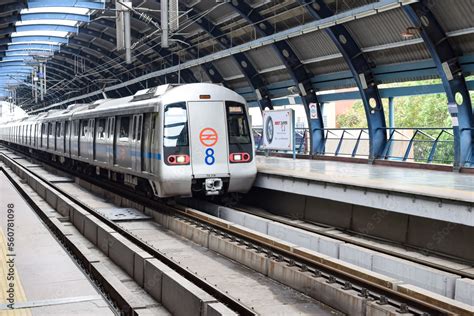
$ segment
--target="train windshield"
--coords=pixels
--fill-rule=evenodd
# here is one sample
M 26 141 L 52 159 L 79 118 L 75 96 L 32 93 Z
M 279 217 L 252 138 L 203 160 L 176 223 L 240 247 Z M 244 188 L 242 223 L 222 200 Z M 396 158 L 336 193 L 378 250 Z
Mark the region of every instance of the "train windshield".
M 246 114 L 244 105 L 236 102 L 226 101 L 227 113 L 227 119 L 229 136 L 229 140 L 230 144 L 250 144 L 251 140 L 247 117 Z
M 184 102 L 172 104 L 166 106 L 164 114 L 164 147 L 170 147 L 189 146 L 188 134 L 188 130 L 187 115 L 186 105 Z

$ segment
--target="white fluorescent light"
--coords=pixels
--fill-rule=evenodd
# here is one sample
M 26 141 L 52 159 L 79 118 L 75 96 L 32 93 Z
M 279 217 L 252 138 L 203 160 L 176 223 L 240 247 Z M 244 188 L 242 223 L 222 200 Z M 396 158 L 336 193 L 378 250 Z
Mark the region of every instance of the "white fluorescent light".
M 39 7 L 41 8 L 22 9 L 19 14 L 24 14 L 45 13 L 59 13 L 70 14 L 87 15 L 90 13 L 90 9 L 86 8 L 70 7 Z
M 13 32 L 10 37 L 14 37 L 35 36 L 45 36 L 60 37 L 65 38 L 67 37 L 69 33 L 64 31 L 52 31 L 44 30 L 41 30 L 37 31 L 31 31 Z
M 28 41 L 26 42 L 16 42 L 8 43 L 8 46 L 23 45 L 46 45 L 55 46 L 59 46 L 62 44 L 58 42 L 44 41 L 36 41 L 32 42 Z M 32 49 L 34 49 L 33 47 Z
M 17 21 L 14 26 L 20 26 L 39 25 L 55 25 L 68 26 L 75 27 L 78 23 L 78 21 L 70 20 L 50 19 L 40 19 L 36 20 Z

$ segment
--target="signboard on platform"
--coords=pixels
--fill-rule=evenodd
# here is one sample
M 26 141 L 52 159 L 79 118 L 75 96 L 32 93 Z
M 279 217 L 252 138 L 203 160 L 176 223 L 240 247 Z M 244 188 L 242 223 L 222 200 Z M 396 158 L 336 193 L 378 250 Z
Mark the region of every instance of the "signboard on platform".
M 263 149 L 293 151 L 294 149 L 294 110 L 290 109 L 283 110 L 271 110 L 263 112 Z

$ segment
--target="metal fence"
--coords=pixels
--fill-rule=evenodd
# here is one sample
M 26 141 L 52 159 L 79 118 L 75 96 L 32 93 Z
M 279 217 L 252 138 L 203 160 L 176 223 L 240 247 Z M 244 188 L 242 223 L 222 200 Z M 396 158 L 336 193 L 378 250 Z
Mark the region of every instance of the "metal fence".
M 295 149 L 298 154 L 309 154 L 309 129 L 305 128 L 296 128 L 295 131 L 296 136 L 295 141 Z M 253 128 L 253 133 L 256 149 L 257 151 L 261 151 L 263 140 L 263 132 L 262 128 Z M 290 151 L 279 151 L 277 152 L 290 153 Z
M 408 161 L 422 163 L 453 164 L 454 158 L 454 138 L 452 128 L 386 128 L 387 138 L 387 144 L 383 151 L 381 159 L 397 161 Z M 355 158 L 368 158 L 369 154 L 369 137 L 367 129 L 359 128 L 329 128 L 324 130 L 324 135 L 323 150 L 319 155 Z M 296 129 L 296 149 L 298 154 L 309 154 L 309 129 Z M 257 151 L 261 151 L 262 137 L 262 128 L 253 128 Z M 283 153 L 291 153 L 287 151 L 280 151 Z

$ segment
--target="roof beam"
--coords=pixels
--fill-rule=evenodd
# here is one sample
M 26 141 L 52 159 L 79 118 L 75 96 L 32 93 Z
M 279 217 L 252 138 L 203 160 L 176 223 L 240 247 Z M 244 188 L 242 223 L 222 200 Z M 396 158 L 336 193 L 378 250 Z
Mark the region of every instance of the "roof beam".
M 20 11 L 21 10 L 27 8 L 25 1 L 16 1 L 18 2 L 2 5 L 0 5 L 0 12 L 4 13 Z
M 85 29 L 81 28 L 78 34 L 86 34 L 98 38 L 107 42 L 115 44 L 116 41 L 115 37 L 106 34 L 101 32 L 90 29 L 89 28 Z M 182 72 L 183 79 L 187 82 L 198 82 L 191 70 L 186 70 Z M 165 60 L 173 65 L 177 60 L 179 58 L 167 50 L 164 52 L 169 54 L 169 57 L 166 58 L 165 56 L 161 55 L 163 52 L 159 55 L 163 56 Z M 150 65 L 154 62 L 147 57 L 143 55 L 141 55 L 140 59 L 142 63 L 146 66 Z M 122 68 L 123 67 L 129 71 L 133 70 L 135 68 L 131 65 L 125 65 L 127 66 L 122 65 L 123 58 L 120 58 L 120 61 L 116 64 L 120 64 Z M 102 54 L 104 54 L 104 51 L 107 51 L 107 48 L 103 47 L 105 48 L 97 50 Z M 137 36 L 137 33 L 134 32 L 133 36 Z M 103 19 L 98 21 L 104 21 Z
M 179 58 L 169 50 L 165 48 L 161 48 L 160 42 L 159 45 L 149 45 L 153 51 L 163 58 L 164 60 L 172 65 L 179 62 Z M 180 79 L 184 79 L 185 82 L 198 82 L 197 78 L 196 78 L 191 70 L 186 69 L 179 75 Z M 93 20 L 91 23 L 103 26 L 109 28 L 114 29 L 117 27 L 113 21 L 106 19 L 99 19 L 97 20 Z M 149 66 L 145 64 L 151 64 L 153 69 L 160 69 L 163 68 L 159 65 L 154 65 L 154 61 L 149 60 L 147 56 L 141 54 L 140 60 L 147 66 Z M 131 35 L 134 40 L 139 40 L 143 37 L 147 36 L 147 34 L 142 34 L 141 32 L 137 31 L 131 27 Z M 139 21 L 133 13 L 130 17 L 134 20 Z M 151 41 L 149 42 L 155 43 L 154 36 L 147 40 Z M 114 36 L 108 36 L 108 40 L 113 37 L 113 42 L 116 43 L 116 40 Z M 130 25 L 133 26 L 133 23 Z
M 406 13 L 413 23 L 415 27 L 419 27 L 421 31 L 421 35 L 435 63 L 439 76 L 441 77 L 448 101 L 448 108 L 452 118 L 452 122 L 454 133 L 454 168 L 460 168 L 465 165 L 474 164 L 474 118 L 471 100 L 459 59 L 454 50 L 450 45 L 445 32 L 430 9 L 426 0 L 403 7 Z
M 294 27 L 290 29 L 266 36 L 220 51 L 182 63 L 178 65 L 151 72 L 117 85 L 106 87 L 104 91 L 112 91 L 125 86 L 157 77 L 176 72 L 183 69 L 190 68 L 209 62 L 227 57 L 238 53 L 248 51 L 260 47 L 268 45 L 291 38 L 301 36 L 301 34 L 308 33 L 323 29 L 335 24 L 330 21 L 337 21 L 345 17 L 345 12 L 334 16 L 328 19 L 310 22 L 300 26 Z M 378 2 L 373 4 L 360 7 L 356 16 L 361 19 L 368 16 L 376 14 L 377 10 L 388 10 L 400 7 L 400 3 L 395 0 L 385 0 L 381 3 Z M 99 95 L 103 91 L 96 91 L 81 96 L 68 99 L 59 103 L 48 106 L 48 108 L 53 108 L 61 105 L 79 100 L 92 96 Z M 412 0 L 404 0 L 404 5 Z
M 273 108 L 267 87 L 266 88 L 267 83 L 263 76 L 261 76 L 256 68 L 244 53 L 237 53 L 232 55 L 239 67 L 242 73 L 251 86 L 253 91 L 255 91 L 261 110 L 265 110 L 266 108 L 273 109 Z M 225 49 L 231 48 L 231 41 L 227 35 L 214 23 L 213 23 L 204 17 L 199 17 L 196 22 L 206 33 L 214 37 L 219 44 Z M 191 8 L 188 14 L 190 18 L 196 18 L 202 13 L 193 8 Z
M 297 85 L 298 90 L 303 102 L 311 132 L 311 154 L 323 153 L 324 149 L 324 127 L 321 107 L 311 82 L 312 75 L 306 68 L 286 40 L 278 41 L 271 44 L 275 51 L 282 61 L 290 75 Z M 272 36 L 275 32 L 274 27 L 255 10 L 244 1 L 232 1 L 230 4 L 242 17 L 255 26 L 256 32 L 263 36 Z
M 339 24 L 325 29 L 326 33 L 341 53 L 349 68 L 359 89 L 363 103 L 368 124 L 369 140 L 369 161 L 380 157 L 387 143 L 386 125 L 382 100 L 379 93 L 374 74 L 365 56 L 356 42 L 344 25 Z M 335 15 L 323 0 L 297 0 L 315 20 L 319 20 L 331 17 Z

